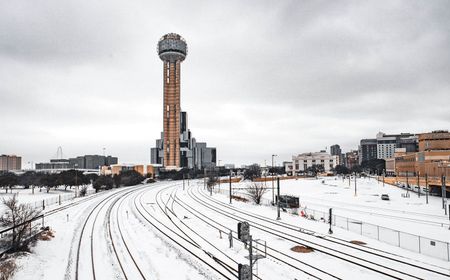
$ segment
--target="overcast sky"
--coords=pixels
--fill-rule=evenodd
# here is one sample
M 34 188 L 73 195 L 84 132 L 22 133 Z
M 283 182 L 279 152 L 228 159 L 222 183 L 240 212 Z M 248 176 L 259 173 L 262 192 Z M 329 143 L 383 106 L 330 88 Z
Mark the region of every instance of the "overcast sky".
M 65 157 L 87 154 L 102 154 L 104 150 L 125 163 L 149 163 L 151 148 L 162 129 L 162 63 L 156 53 L 156 45 L 161 36 L 170 32 L 177 32 L 187 40 L 189 53 L 181 68 L 181 108 L 188 113 L 189 127 L 197 139 L 217 148 L 222 163 L 269 163 L 272 154 L 278 154 L 278 162 L 291 159 L 292 154 L 320 150 L 336 143 L 345 151 L 357 148 L 360 139 L 374 137 L 379 130 L 389 133 L 410 132 L 416 133 L 450 128 L 450 1 L 159 1 L 139 0 L 131 1 L 37 0 L 0 0 L 0 153 L 22 155 L 24 168 L 30 162 L 46 161 L 56 155 L 57 147 L 62 146 Z

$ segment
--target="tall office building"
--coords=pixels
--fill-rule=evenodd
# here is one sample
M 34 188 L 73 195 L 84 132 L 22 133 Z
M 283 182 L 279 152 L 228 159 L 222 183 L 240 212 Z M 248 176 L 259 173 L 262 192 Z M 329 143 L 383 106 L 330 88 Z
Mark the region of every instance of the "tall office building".
M 410 133 L 392 134 L 389 135 L 382 132 L 379 132 L 376 137 L 377 141 L 377 159 L 384 159 L 393 158 L 394 154 L 396 148 L 405 148 L 407 152 L 417 152 L 418 148 L 418 136 Z
M 179 136 L 180 128 L 180 71 L 181 63 L 185 58 L 187 54 L 187 45 L 185 40 L 179 35 L 174 33 L 170 33 L 163 36 L 158 43 L 158 54 L 163 63 L 163 90 L 164 94 L 163 113 L 163 132 L 164 166 L 167 168 L 176 168 L 180 167 L 180 140 Z
M 21 170 L 21 157 L 14 155 L 0 155 L 0 171 L 6 171 Z
M 340 146 L 338 144 L 334 144 L 336 145 L 332 145 L 330 148 L 330 151 L 331 155 L 338 155 L 338 157 L 341 153 L 342 152 Z
M 373 159 L 377 159 L 377 139 L 362 139 L 360 140 L 359 151 L 359 164 L 360 164 L 365 161 L 368 161 Z

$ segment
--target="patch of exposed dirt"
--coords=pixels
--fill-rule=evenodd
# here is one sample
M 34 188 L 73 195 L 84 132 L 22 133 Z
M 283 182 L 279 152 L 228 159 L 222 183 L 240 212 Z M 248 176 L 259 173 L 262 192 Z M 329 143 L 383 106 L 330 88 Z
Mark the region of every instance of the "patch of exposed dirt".
M 233 199 L 237 201 L 248 202 L 249 200 L 245 198 L 239 196 L 233 195 L 232 198 Z
M 350 243 L 358 245 L 366 245 L 366 243 L 361 241 L 356 240 L 352 240 L 351 242 L 350 240 Z
M 11 259 L 8 259 L 0 261 L 0 280 L 7 280 L 12 278 L 16 270 L 17 266 L 14 259 L 10 258 Z
M 293 247 L 292 246 L 291 250 L 298 253 L 310 253 L 314 251 L 312 248 L 306 246 L 302 246 L 298 245 Z
M 48 241 L 55 237 L 54 232 L 55 231 L 48 229 L 50 230 L 43 231 L 38 237 L 39 240 Z

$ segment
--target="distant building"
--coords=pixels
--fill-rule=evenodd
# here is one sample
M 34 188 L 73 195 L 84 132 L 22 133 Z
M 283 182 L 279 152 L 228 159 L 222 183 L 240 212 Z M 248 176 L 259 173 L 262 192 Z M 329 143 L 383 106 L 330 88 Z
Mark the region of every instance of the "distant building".
M 14 171 L 21 170 L 22 168 L 22 160 L 20 156 L 12 155 L 0 155 L 0 171 Z
M 209 148 L 205 142 L 197 142 L 195 138 L 193 138 L 187 124 L 187 112 L 181 112 L 180 117 L 180 129 L 179 138 L 180 154 L 179 158 L 180 168 L 187 168 L 200 170 L 206 168 L 212 168 L 216 166 L 216 148 L 210 147 Z M 166 167 L 164 164 L 164 149 L 163 140 L 164 134 L 161 132 L 161 139 L 156 139 L 156 147 L 151 148 L 151 164 L 160 164 Z M 171 164 L 169 167 L 173 167 Z
M 224 168 L 227 169 L 235 169 L 235 164 L 224 164 Z
M 36 165 L 36 170 L 47 170 L 52 171 L 72 169 L 80 169 L 99 170 L 103 166 L 108 166 L 119 163 L 117 157 L 98 155 L 86 155 L 84 156 L 79 156 L 75 158 L 63 159 L 51 159 L 50 162 L 38 163 Z
M 348 169 L 352 169 L 354 166 L 359 165 L 359 155 L 357 150 L 353 151 L 351 151 L 346 153 L 345 156 L 345 164 L 344 164 Z
M 418 134 L 419 152 L 408 152 L 406 148 L 402 149 L 406 152 L 395 156 L 395 174 L 398 176 L 420 176 L 422 177 L 426 175 L 433 177 L 439 177 L 447 174 L 450 169 L 450 133 L 444 130 L 440 130 L 429 133 Z
M 338 144 L 334 144 L 336 145 L 332 145 L 330 148 L 330 151 L 331 155 L 337 155 L 339 156 L 342 152 L 340 146 Z
M 121 172 L 129 170 L 133 170 L 139 173 L 143 176 L 145 176 L 146 175 L 148 170 L 152 170 L 152 168 L 144 168 L 144 165 L 140 164 L 113 164 L 115 165 L 107 166 L 102 166 L 101 168 L 101 172 L 99 172 L 103 175 L 119 175 Z
M 337 144 L 330 146 L 330 151 L 331 155 L 335 155 L 338 156 L 338 161 L 337 165 L 338 165 L 342 164 L 343 160 L 342 161 L 343 157 L 342 151 L 339 145 Z
M 292 157 L 292 175 L 297 175 L 295 174 L 303 173 L 310 167 L 314 165 L 319 165 L 323 166 L 325 172 L 328 172 L 335 168 L 338 163 L 339 158 L 337 155 L 333 155 L 329 154 L 324 151 L 320 151 L 322 152 L 304 153 L 300 154 Z M 285 168 L 286 170 L 286 165 Z
M 382 132 L 379 132 L 376 137 L 377 141 L 377 158 L 382 159 L 393 158 L 394 154 L 396 148 L 405 148 L 407 152 L 416 152 L 418 147 L 418 139 L 417 135 L 412 134 L 408 133 L 394 134 L 389 135 Z
M 285 171 L 288 176 L 292 176 L 295 174 L 293 174 L 294 172 L 293 163 L 292 161 L 290 162 L 287 161 L 283 162 L 283 164 Z
M 373 159 L 377 159 L 378 154 L 377 153 L 377 139 L 362 139 L 360 140 L 359 151 L 359 162 L 360 166 L 363 161 L 368 161 Z

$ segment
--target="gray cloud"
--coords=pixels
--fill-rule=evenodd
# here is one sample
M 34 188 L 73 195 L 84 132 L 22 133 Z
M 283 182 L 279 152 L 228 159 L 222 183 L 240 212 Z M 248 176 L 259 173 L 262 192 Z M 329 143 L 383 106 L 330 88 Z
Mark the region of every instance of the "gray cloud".
M 159 3 L 148 1 L 68 1 L 45 0 L 37 2 L 21 1 L 0 1 L 0 110 L 2 114 L 0 142 L 0 153 L 15 153 L 24 155 L 25 161 L 48 160 L 60 145 L 69 156 L 86 153 L 100 153 L 103 147 L 125 162 L 148 162 L 150 149 L 161 130 L 162 85 L 161 62 L 156 54 L 156 42 L 166 32 L 178 32 L 188 40 L 189 54 L 182 66 L 182 106 L 189 114 L 189 124 L 195 137 L 217 147 L 222 162 L 248 163 L 268 161 L 272 153 L 280 154 L 280 160 L 289 158 L 292 153 L 322 149 L 335 143 L 341 144 L 345 151 L 356 147 L 360 138 L 372 137 L 380 130 L 390 132 L 418 132 L 449 128 L 450 80 L 450 4 L 446 1 L 285 1 L 281 2 L 261 1 L 240 2 L 166 1 Z

